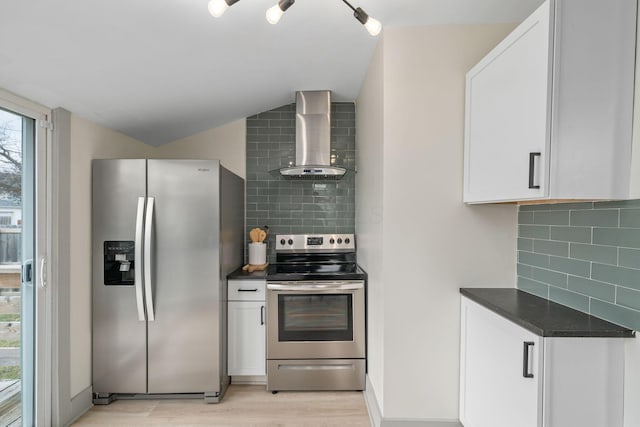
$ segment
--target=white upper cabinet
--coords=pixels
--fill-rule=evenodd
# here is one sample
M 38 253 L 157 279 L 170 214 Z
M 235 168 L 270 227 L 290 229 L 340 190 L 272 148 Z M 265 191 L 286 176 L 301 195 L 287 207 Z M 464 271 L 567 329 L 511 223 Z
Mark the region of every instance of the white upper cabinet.
M 466 92 L 464 168 L 464 202 L 479 203 L 555 199 L 617 199 L 629 197 L 631 162 L 637 0 L 548 0 L 466 74 Z

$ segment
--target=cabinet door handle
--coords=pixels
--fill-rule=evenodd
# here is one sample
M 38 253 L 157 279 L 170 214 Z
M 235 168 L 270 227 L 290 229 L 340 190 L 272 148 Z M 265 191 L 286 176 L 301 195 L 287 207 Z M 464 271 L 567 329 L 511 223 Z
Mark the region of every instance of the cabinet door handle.
M 533 373 L 529 373 L 529 348 L 534 346 L 535 342 L 524 342 L 523 349 L 523 377 L 528 378 L 532 378 L 534 377 Z
M 265 310 L 265 306 L 263 306 L 265 305 L 261 306 L 261 323 L 259 324 L 263 325 L 265 324 L 264 319 Z
M 257 288 L 251 289 L 246 289 L 240 288 L 239 287 L 238 292 L 257 292 L 258 290 Z
M 529 189 L 539 189 L 541 185 L 535 185 L 534 182 L 535 160 L 535 157 L 540 157 L 542 153 L 538 152 L 530 152 L 529 155 Z

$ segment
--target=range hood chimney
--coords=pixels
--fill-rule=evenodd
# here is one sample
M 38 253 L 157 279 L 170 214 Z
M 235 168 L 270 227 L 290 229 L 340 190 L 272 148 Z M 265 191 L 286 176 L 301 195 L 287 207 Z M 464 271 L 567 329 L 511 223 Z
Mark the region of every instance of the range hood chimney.
M 346 168 L 331 166 L 330 142 L 331 132 L 331 91 L 298 91 L 296 95 L 296 166 L 281 168 L 279 173 L 284 177 L 290 179 L 315 179 L 319 178 L 332 179 L 341 179 L 346 172 Z

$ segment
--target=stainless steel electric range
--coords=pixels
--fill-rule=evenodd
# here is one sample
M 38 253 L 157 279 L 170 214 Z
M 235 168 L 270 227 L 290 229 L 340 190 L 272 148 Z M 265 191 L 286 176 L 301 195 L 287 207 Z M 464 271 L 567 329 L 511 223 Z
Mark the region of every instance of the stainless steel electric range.
M 366 355 L 365 315 L 366 297 L 366 273 L 357 265 L 355 239 L 354 234 L 316 234 L 312 235 L 276 235 L 276 263 L 270 266 L 267 273 L 267 390 L 273 391 L 296 390 L 363 390 L 365 385 Z

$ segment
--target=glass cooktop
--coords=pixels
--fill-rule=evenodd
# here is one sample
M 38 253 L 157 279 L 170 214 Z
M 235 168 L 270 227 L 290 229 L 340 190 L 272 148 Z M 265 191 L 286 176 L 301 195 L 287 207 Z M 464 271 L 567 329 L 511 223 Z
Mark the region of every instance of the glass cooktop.
M 362 269 L 355 263 L 281 263 L 269 265 L 267 272 L 267 280 L 361 280 L 367 276 Z

